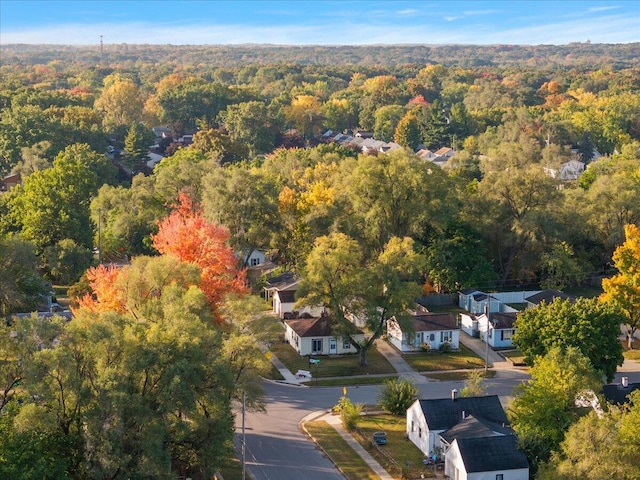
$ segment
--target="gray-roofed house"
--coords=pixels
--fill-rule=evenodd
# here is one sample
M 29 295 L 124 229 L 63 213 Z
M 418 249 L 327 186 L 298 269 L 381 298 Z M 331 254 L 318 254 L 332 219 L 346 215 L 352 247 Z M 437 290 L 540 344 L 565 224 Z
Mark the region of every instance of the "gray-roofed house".
M 411 319 L 413 327 L 411 331 L 403 330 L 398 322 L 394 317 L 387 322 L 387 337 L 392 344 L 399 350 L 403 352 L 419 351 L 424 343 L 431 349 L 437 350 L 445 343 L 449 344 L 452 349 L 459 349 L 459 334 L 460 330 L 457 321 L 453 315 L 449 313 L 421 313 L 414 313 Z
M 451 398 L 437 399 L 418 399 L 407 409 L 407 424 L 406 428 L 407 438 L 413 442 L 427 456 L 437 448 L 442 448 L 443 444 L 440 439 L 440 435 L 456 426 L 468 416 L 472 415 L 475 419 L 501 426 L 508 426 L 507 418 L 497 395 L 470 397 L 458 397 L 454 389 Z
M 629 402 L 628 395 L 636 390 L 640 390 L 640 383 L 628 383 L 628 377 L 621 377 L 621 383 L 611 384 L 605 384 L 603 387 L 603 395 L 609 403 L 621 405 Z
M 439 452 L 439 458 L 444 458 L 445 475 L 453 479 L 482 480 L 487 479 L 528 480 L 529 467 L 526 458 L 522 452 L 518 451 L 515 433 L 510 427 L 498 395 L 459 398 L 455 389 L 449 399 L 424 399 L 416 400 L 407 411 L 406 436 L 427 456 L 432 456 L 435 452 Z
M 285 328 L 285 339 L 301 356 L 312 355 L 333 355 L 349 353 L 356 353 L 355 349 L 348 340 L 340 336 L 335 336 L 332 331 L 332 323 L 330 317 L 324 315 L 317 318 L 304 318 L 288 320 L 284 320 Z M 352 338 L 359 342 L 364 341 L 364 333 L 354 326 L 354 331 Z
M 513 345 L 512 338 L 516 330 L 515 323 L 518 313 L 514 312 L 503 313 L 501 312 L 491 312 L 487 320 L 487 315 L 483 314 L 477 318 L 478 322 L 478 329 L 483 340 L 488 342 L 492 348 L 499 348 L 510 347 Z
M 556 299 L 575 301 L 575 297 L 574 297 L 563 292 L 557 290 L 547 289 L 533 295 L 529 296 L 525 299 L 530 307 L 536 306 L 543 302 L 547 303 L 547 304 L 551 303 Z
M 517 449 L 517 438 L 513 435 L 493 435 L 486 437 L 464 438 L 456 438 L 445 454 L 445 475 L 452 479 L 481 480 L 489 479 L 506 480 L 529 480 L 529 467 L 527 459 L 524 453 Z

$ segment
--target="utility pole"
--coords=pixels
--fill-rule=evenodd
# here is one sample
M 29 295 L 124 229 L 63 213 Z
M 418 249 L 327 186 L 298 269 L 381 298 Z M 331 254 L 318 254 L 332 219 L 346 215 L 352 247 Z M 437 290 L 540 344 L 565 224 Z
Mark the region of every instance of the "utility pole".
M 100 35 L 100 61 L 102 64 L 103 58 L 103 35 Z
M 245 429 L 245 393 L 243 390 L 242 399 L 242 451 L 241 456 L 242 454 L 242 480 L 246 480 L 246 452 Z

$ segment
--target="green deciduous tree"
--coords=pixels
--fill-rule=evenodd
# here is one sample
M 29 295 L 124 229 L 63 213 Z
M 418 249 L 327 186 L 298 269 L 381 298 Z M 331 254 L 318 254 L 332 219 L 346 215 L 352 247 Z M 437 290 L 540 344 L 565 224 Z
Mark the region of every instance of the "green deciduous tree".
M 276 130 L 275 126 L 268 115 L 267 107 L 263 102 L 255 101 L 241 103 L 227 106 L 226 110 L 220 113 L 222 122 L 229 133 L 230 138 L 235 142 L 243 143 L 248 147 L 250 156 L 254 156 L 260 153 L 267 153 L 273 150 L 275 142 Z
M 394 415 L 405 415 L 407 410 L 418 396 L 419 391 L 416 385 L 411 381 L 404 379 L 392 379 L 384 382 L 377 400 L 377 404 L 384 410 Z
M 25 311 L 34 311 L 42 300 L 44 295 L 49 292 L 38 270 L 40 262 L 35 253 L 34 245 L 15 236 L 0 236 L 0 316 L 5 317 L 10 313 Z
M 592 411 L 569 428 L 558 452 L 554 454 L 550 462 L 541 469 L 536 478 L 543 480 L 598 480 L 608 478 L 627 480 L 637 479 L 640 475 L 640 439 L 638 435 L 638 427 L 640 416 L 640 396 L 637 391 L 631 393 L 631 403 L 622 407 L 612 407 L 599 415 Z
M 329 309 L 336 335 L 348 338 L 358 353 L 361 367 L 367 365 L 367 353 L 384 331 L 387 320 L 394 317 L 404 326 L 408 326 L 407 311 L 420 291 L 416 272 L 422 262 L 421 257 L 413 251 L 413 239 L 393 237 L 377 257 L 366 262 L 361 247 L 356 241 L 341 233 L 335 233 L 318 238 L 307 260 L 299 290 L 301 298 L 297 301 L 302 305 L 322 305 Z M 356 329 L 353 321 L 357 317 L 365 322 L 366 337 L 363 343 L 352 339 Z
M 608 381 L 612 380 L 618 366 L 622 365 L 623 360 L 622 351 L 618 338 L 620 333 L 620 324 L 623 320 L 619 313 L 593 299 L 580 298 L 574 302 L 558 299 L 549 304 L 542 304 L 519 313 L 516 320 L 516 330 L 513 340 L 525 357 L 526 362 L 532 365 L 537 357 L 544 356 L 554 348 L 564 349 L 574 347 L 580 350 L 585 357 L 589 359 L 593 368 L 605 376 Z
M 87 248 L 92 248 L 93 226 L 89 217 L 89 205 L 91 198 L 97 191 L 97 175 L 92 167 L 101 164 L 98 155 L 85 145 L 73 145 L 68 147 L 55 158 L 52 168 L 35 172 L 25 179 L 24 184 L 11 193 L 9 201 L 9 215 L 23 237 L 36 245 L 38 252 L 42 252 L 45 247 L 55 245 L 58 241 L 68 238 Z
M 533 473 L 542 462 L 546 462 L 553 451 L 557 450 L 568 428 L 579 419 L 579 409 L 575 404 L 576 395 L 585 390 L 599 391 L 601 384 L 601 377 L 592 367 L 589 360 L 576 347 L 570 347 L 565 350 L 555 348 L 549 351 L 545 357 L 538 357 L 530 371 L 531 379 L 518 388 L 519 392 L 509 407 L 507 412 L 511 425 L 517 433 L 521 447 L 527 456 Z

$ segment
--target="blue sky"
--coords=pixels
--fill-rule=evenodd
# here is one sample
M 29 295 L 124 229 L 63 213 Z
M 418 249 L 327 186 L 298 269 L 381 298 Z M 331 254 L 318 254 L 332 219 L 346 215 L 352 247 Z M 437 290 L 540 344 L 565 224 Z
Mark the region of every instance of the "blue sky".
M 302 1 L 242 1 L 205 0 L 193 1 L 112 1 L 92 0 L 60 1 L 0 0 L 0 44 L 26 43 L 73 44 L 77 45 L 98 44 L 102 34 L 105 44 L 244 44 L 249 43 L 303 45 L 422 44 L 564 44 L 589 40 L 593 43 L 627 43 L 640 41 L 640 0 L 562 1 L 382 1 Z

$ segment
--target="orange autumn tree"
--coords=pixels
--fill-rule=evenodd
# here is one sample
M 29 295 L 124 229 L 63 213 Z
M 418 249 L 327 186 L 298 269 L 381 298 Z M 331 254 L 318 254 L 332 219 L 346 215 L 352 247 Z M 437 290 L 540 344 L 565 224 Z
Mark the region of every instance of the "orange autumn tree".
M 78 304 L 78 308 L 83 308 L 93 312 L 115 311 L 122 313 L 126 311 L 126 306 L 121 292 L 115 285 L 120 270 L 114 266 L 106 266 L 102 264 L 95 267 L 89 268 L 86 273 L 87 279 L 91 288 L 92 294 L 87 293 L 82 297 L 77 300 Z
M 219 316 L 219 308 L 224 296 L 230 293 L 242 293 L 246 291 L 244 270 L 238 271 L 237 266 L 237 260 L 232 249 L 228 244 L 229 232 L 225 227 L 213 224 L 204 218 L 199 207 L 195 206 L 190 197 L 185 194 L 179 194 L 178 203 L 170 214 L 163 220 L 158 223 L 159 228 L 158 233 L 152 236 L 153 246 L 162 254 L 170 255 L 182 261 L 194 264 L 201 269 L 201 280 L 199 286 L 204 293 L 215 317 Z

